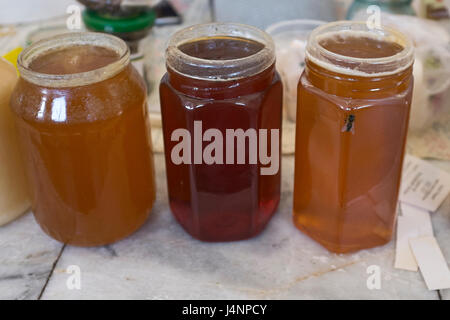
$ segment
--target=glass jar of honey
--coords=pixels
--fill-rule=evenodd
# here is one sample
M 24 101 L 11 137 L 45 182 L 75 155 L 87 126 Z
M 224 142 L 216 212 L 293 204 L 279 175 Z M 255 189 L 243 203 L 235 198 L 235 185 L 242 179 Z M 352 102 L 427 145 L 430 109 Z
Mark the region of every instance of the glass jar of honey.
M 171 38 L 166 53 L 167 72 L 161 80 L 160 93 L 168 188 L 170 207 L 176 219 L 190 235 L 204 241 L 231 241 L 249 238 L 261 232 L 277 208 L 280 197 L 280 178 L 282 85 L 275 69 L 274 45 L 269 35 L 258 29 L 246 25 L 226 23 L 214 23 L 193 26 L 179 31 Z
M 344 22 L 328 24 L 317 28 L 310 35 L 306 51 L 306 67 L 298 85 L 298 96 L 294 196 L 294 221 L 297 227 L 331 251 L 342 253 L 382 245 L 390 240 L 394 226 L 413 85 L 412 69 L 413 59 L 412 43 L 403 34 L 388 28 L 369 29 L 364 22 Z
M 30 186 L 32 207 L 36 219 L 46 233 L 61 242 L 81 246 L 91 246 L 108 244 L 129 235 L 144 223 L 154 202 L 155 190 L 152 154 L 149 126 L 146 115 L 146 92 L 144 82 L 129 61 L 129 50 L 125 42 L 115 36 L 93 33 L 71 33 L 52 37 L 35 43 L 22 52 L 18 60 L 18 67 L 21 75 L 11 98 L 11 106 L 14 113 L 25 160 L 26 170 Z

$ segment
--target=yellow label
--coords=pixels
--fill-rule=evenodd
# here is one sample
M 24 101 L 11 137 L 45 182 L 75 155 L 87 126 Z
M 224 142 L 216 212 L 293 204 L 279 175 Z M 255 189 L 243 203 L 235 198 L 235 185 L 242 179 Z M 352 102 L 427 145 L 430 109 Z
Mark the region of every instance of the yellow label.
M 21 47 L 17 47 L 3 56 L 3 57 L 15 67 L 18 73 L 17 64 L 17 60 L 20 53 L 23 49 Z

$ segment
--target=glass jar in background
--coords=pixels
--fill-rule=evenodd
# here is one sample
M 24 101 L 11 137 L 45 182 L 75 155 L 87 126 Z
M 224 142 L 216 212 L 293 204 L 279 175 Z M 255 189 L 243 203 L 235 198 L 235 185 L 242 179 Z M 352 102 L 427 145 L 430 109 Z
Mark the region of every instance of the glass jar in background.
M 298 98 L 294 195 L 293 213 L 296 226 L 331 251 L 342 253 L 382 245 L 391 239 L 395 218 L 413 86 L 412 67 L 414 58 L 412 44 L 407 38 L 397 31 L 387 28 L 369 30 L 364 22 L 354 22 L 342 21 L 321 26 L 310 34 L 306 51 L 306 67 L 298 85 Z
M 352 20 L 366 20 L 362 18 L 367 16 L 367 8 L 372 5 L 376 5 L 383 11 L 390 13 L 404 15 L 410 15 L 414 16 L 416 14 L 412 6 L 412 0 L 354 0 L 348 10 L 347 15 L 347 19 Z
M 282 84 L 276 71 L 274 45 L 269 35 L 254 27 L 238 24 L 214 23 L 193 26 L 177 32 L 170 40 L 166 53 L 167 72 L 161 80 L 160 93 L 168 188 L 170 208 L 177 220 L 193 237 L 206 241 L 229 241 L 249 238 L 261 232 L 276 210 L 280 197 L 280 178 L 282 102 Z M 254 138 L 262 131 L 268 133 L 263 148 L 267 148 L 272 157 L 271 168 L 254 159 L 259 153 L 252 147 L 258 147 Z M 191 138 L 183 152 L 179 152 L 179 133 Z M 217 147 L 212 161 L 204 156 L 213 141 Z M 240 135 L 241 139 L 231 136 L 230 132 Z M 263 173 L 264 169 L 274 170 L 269 173 Z M 182 161 L 173 158 L 180 154 Z
M 9 222 L 21 215 L 28 209 L 30 205 L 23 163 L 18 144 L 18 140 L 13 115 L 9 106 L 10 97 L 18 78 L 15 67 L 0 57 L 0 160 L 0 226 Z
M 61 242 L 82 246 L 104 245 L 125 237 L 140 227 L 146 219 L 155 199 L 155 189 L 150 131 L 146 115 L 146 100 L 145 85 L 142 78 L 130 63 L 129 50 L 125 42 L 114 36 L 97 33 L 68 33 L 36 42 L 22 52 L 18 60 L 18 66 L 21 76 L 11 97 L 11 106 L 14 113 L 31 191 L 32 208 L 37 221 L 45 232 Z
M 155 21 L 156 15 L 153 9 L 145 7 L 141 10 L 136 10 L 128 12 L 119 11 L 114 15 L 110 13 L 91 9 L 87 9 L 83 11 L 82 16 L 83 21 L 87 29 L 91 31 L 108 33 L 117 36 L 126 42 L 130 49 L 130 60 L 138 71 L 145 79 L 144 56 L 145 54 L 142 47 L 141 42 L 149 33 Z
M 276 23 L 268 27 L 265 31 L 272 37 L 275 44 L 276 52 L 276 69 L 280 74 L 283 84 L 283 109 L 285 117 L 289 120 L 295 122 L 297 105 L 297 87 L 298 81 L 303 71 L 304 67 L 305 52 L 307 39 L 311 31 L 326 22 L 315 20 L 288 20 Z

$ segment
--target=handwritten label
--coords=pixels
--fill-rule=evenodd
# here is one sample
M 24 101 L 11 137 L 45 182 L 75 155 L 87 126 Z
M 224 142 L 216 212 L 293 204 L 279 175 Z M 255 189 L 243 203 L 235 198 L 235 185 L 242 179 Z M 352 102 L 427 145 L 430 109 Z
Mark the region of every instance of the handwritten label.
M 405 160 L 402 179 L 402 183 L 399 197 L 400 201 L 407 203 L 432 212 L 437 210 L 450 191 L 450 175 L 449 173 L 438 168 L 425 161 L 410 155 L 406 155 Z

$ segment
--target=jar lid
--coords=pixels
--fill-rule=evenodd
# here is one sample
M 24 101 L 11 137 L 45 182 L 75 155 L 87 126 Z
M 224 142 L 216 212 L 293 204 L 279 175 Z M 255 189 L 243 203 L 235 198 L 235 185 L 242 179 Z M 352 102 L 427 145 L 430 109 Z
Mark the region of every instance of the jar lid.
M 105 14 L 100 14 L 93 10 L 88 9 L 83 11 L 82 17 L 86 27 L 92 30 L 109 33 L 126 33 L 144 30 L 151 27 L 154 23 L 156 16 L 155 12 L 150 9 L 128 17 L 116 16 Z

